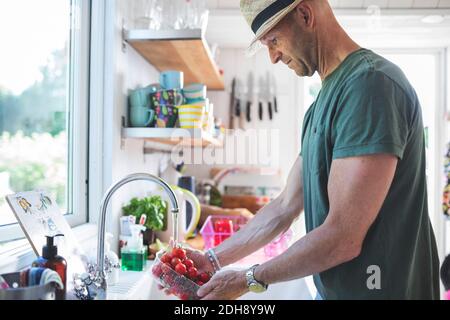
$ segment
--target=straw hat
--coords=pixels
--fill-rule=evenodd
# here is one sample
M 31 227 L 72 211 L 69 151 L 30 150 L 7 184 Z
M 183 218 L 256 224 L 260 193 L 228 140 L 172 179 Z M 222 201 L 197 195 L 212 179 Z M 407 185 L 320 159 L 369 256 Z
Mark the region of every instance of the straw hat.
M 253 55 L 261 46 L 259 40 L 268 32 L 290 12 L 303 0 L 241 0 L 240 4 L 241 12 L 255 34 L 255 37 L 247 50 L 247 55 Z

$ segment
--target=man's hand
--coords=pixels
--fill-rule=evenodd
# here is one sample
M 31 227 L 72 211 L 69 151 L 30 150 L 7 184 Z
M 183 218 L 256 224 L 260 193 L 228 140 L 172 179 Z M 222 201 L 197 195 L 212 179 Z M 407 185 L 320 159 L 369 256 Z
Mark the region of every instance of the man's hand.
M 188 249 L 189 248 L 185 248 L 186 252 L 186 256 L 193 261 L 195 266 L 200 274 L 202 272 L 214 273 L 214 269 L 211 263 L 208 259 L 205 253 L 200 251 Z
M 238 298 L 244 294 L 248 292 L 247 282 L 246 280 L 245 271 L 232 271 L 231 270 L 217 273 L 204 285 L 198 290 L 197 294 L 201 299 L 206 300 L 234 300 Z

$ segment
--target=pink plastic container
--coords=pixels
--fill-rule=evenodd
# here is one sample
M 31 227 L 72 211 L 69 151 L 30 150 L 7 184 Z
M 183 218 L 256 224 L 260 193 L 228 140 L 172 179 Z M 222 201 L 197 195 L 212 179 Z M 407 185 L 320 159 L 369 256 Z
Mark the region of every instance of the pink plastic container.
M 270 243 L 264 247 L 264 251 L 266 256 L 272 258 L 277 256 L 281 254 L 288 249 L 291 240 L 293 235 L 292 229 L 288 229 L 287 231 L 279 236 Z
M 216 215 L 214 216 L 209 216 L 202 227 L 200 233 L 202 236 L 205 243 L 205 250 L 216 247 L 240 229 L 245 223 L 245 219 L 239 216 L 222 216 Z M 230 224 L 220 224 L 226 221 Z
M 246 222 L 244 218 L 237 216 L 209 216 L 200 231 L 205 243 L 205 250 L 216 247 L 225 240 L 240 229 Z M 265 258 L 272 258 L 277 256 L 284 252 L 289 247 L 293 234 L 292 230 L 288 229 L 289 230 L 279 236 L 261 250 L 254 254 L 260 260 L 268 260 Z M 224 229 L 222 224 L 218 225 L 223 229 L 218 228 L 216 224 L 221 221 L 229 220 L 231 223 L 229 230 Z

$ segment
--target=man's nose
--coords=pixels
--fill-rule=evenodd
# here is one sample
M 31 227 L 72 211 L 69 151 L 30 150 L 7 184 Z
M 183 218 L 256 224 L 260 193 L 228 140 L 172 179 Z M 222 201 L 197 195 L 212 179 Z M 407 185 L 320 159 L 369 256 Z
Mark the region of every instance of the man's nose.
M 274 64 L 278 63 L 281 59 L 282 55 L 280 51 L 270 48 L 269 49 L 269 53 L 271 61 Z

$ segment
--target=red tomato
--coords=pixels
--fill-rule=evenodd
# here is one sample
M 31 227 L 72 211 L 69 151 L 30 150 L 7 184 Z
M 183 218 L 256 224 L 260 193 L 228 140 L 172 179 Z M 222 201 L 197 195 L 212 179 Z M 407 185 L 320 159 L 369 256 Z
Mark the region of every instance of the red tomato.
M 172 259 L 172 255 L 169 253 L 167 253 L 163 255 L 160 260 L 162 261 L 160 262 L 166 263 L 170 263 Z
M 199 280 L 195 282 L 197 283 L 196 284 L 200 286 L 203 286 L 205 284 L 201 281 Z
M 174 257 L 173 259 L 172 257 L 171 264 L 175 269 L 176 265 L 178 265 L 180 262 L 181 264 L 181 262 L 180 258 L 176 257 Z
M 175 282 L 174 281 L 173 277 L 172 276 L 168 274 L 164 274 L 163 276 L 163 280 L 165 284 L 169 286 L 173 286 Z
M 194 267 L 194 262 L 190 259 L 185 259 L 183 262 L 186 266 L 188 269 L 192 267 Z
M 162 273 L 163 273 L 161 264 L 155 264 L 152 268 L 152 272 L 154 276 L 159 277 L 160 277 Z
M 193 267 L 189 267 L 191 268 L 188 268 L 188 277 L 193 280 L 197 278 L 198 274 L 198 272 L 197 268 Z
M 210 279 L 210 277 L 208 273 L 204 272 L 202 273 L 200 273 L 198 277 L 201 282 L 205 283 L 209 281 Z
M 215 220 L 214 227 L 215 232 L 220 233 L 224 233 L 231 234 L 231 233 L 233 230 L 233 224 L 232 220 L 228 219 L 220 219 L 216 221 Z
M 185 293 L 179 295 L 180 300 L 189 300 L 189 295 Z
M 164 263 L 162 264 L 161 265 L 161 269 L 163 273 L 167 273 L 170 272 L 171 268 L 172 270 L 172 265 L 171 267 L 170 263 Z
M 177 248 L 177 247 L 172 250 L 172 255 L 175 257 L 177 257 L 182 260 L 186 258 L 186 251 L 184 249 L 180 248 Z
M 185 275 L 187 273 L 187 269 L 185 265 L 184 264 L 180 262 L 181 263 L 178 263 L 175 267 L 175 271 L 180 274 L 183 275 Z

